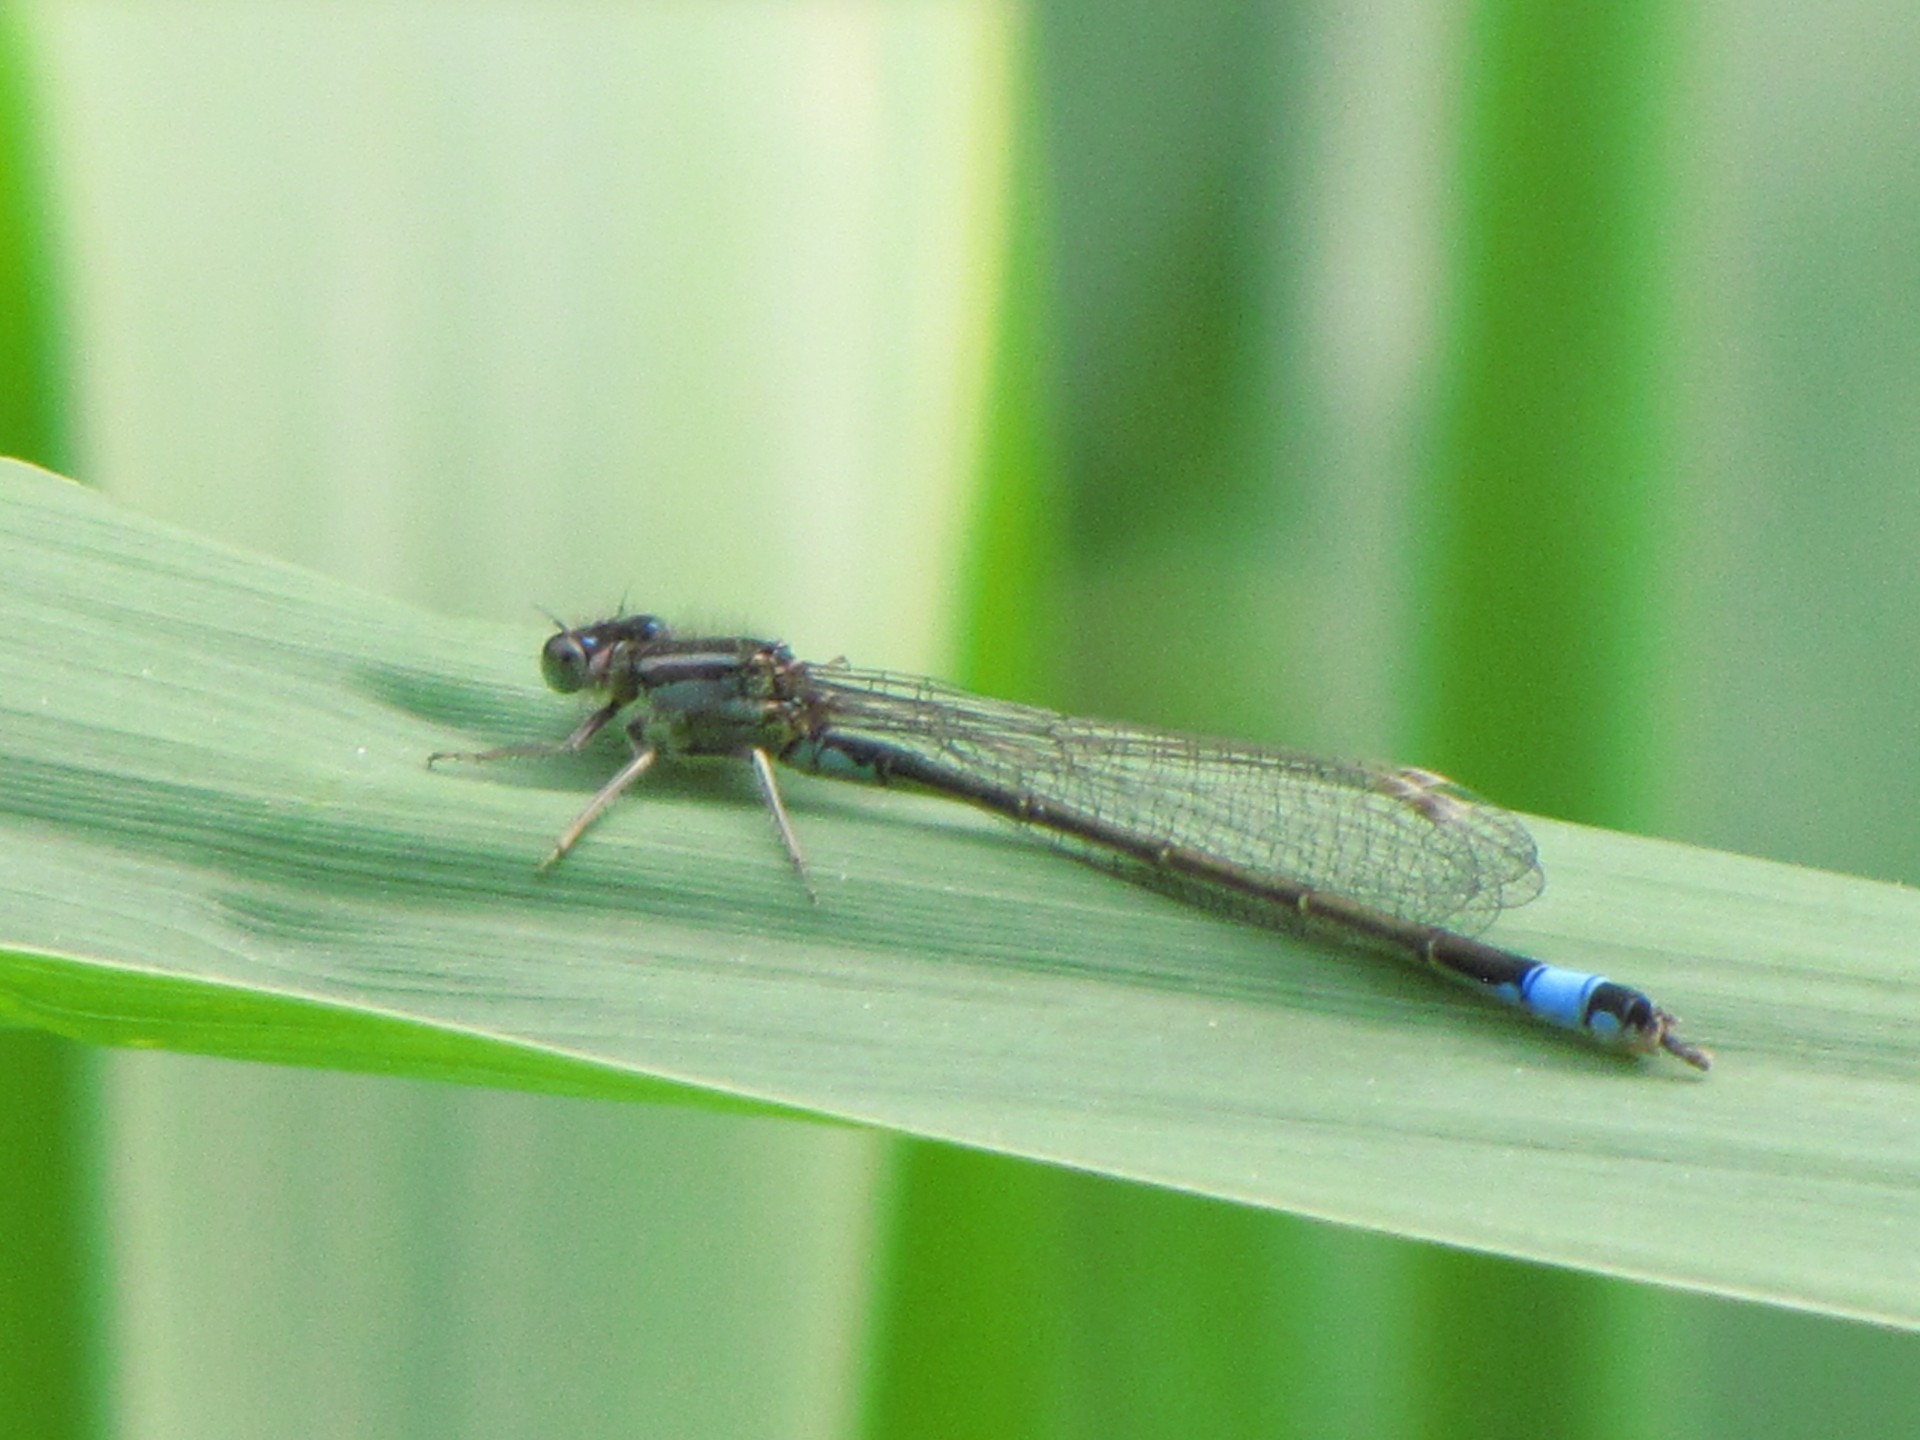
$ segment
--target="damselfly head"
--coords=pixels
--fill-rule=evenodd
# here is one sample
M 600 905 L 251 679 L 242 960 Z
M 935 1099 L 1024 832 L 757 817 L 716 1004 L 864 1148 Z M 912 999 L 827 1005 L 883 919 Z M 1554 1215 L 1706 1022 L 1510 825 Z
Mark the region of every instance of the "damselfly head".
M 581 627 L 565 628 L 547 640 L 541 652 L 541 671 L 546 684 L 558 693 L 571 693 L 605 682 L 611 657 L 620 645 L 656 641 L 669 636 L 665 624 L 652 615 L 625 616 Z

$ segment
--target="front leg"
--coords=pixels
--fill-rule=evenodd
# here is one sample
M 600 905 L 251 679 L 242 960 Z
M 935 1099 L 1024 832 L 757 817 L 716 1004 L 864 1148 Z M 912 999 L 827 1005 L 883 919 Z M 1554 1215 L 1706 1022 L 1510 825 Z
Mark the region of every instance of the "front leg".
M 469 762 L 485 762 L 508 758 L 546 756 L 579 753 L 619 711 L 625 702 L 616 700 L 593 712 L 565 739 L 559 742 L 541 742 L 502 747 L 482 752 L 436 752 L 427 756 L 427 764 L 430 769 L 441 760 L 455 760 Z

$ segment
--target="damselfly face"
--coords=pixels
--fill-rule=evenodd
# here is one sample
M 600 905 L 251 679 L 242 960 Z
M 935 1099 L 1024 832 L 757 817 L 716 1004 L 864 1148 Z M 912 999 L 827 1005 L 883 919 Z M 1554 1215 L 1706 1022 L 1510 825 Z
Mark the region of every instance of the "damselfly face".
M 663 622 L 650 615 L 635 615 L 599 622 L 592 625 L 562 630 L 547 641 L 541 653 L 542 676 L 550 688 L 560 693 L 574 693 L 584 688 L 605 686 L 614 656 L 625 646 L 641 644 L 667 638 L 669 631 Z

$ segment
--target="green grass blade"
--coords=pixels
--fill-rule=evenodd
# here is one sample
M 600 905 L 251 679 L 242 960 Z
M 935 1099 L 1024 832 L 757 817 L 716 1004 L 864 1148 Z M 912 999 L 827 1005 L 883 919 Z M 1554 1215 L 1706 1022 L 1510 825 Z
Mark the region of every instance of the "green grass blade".
M 0 1385 L 0 1415 L 14 1440 L 71 1440 L 101 1431 L 98 1259 L 89 1246 L 94 1235 L 91 1104 L 93 1078 L 87 1051 L 45 1035 L 16 1031 L 0 1035 L 0 1155 L 8 1159 L 0 1178 Z M 0 13 L 0 452 L 60 467 L 70 462 L 67 373 L 62 307 L 61 220 L 52 205 L 31 26 L 18 6 Z
M 1686 1015 L 1722 1060 L 1711 1078 L 1596 1053 L 1389 962 L 1345 956 L 1198 913 L 1054 856 L 961 807 L 794 778 L 787 791 L 821 894 L 811 906 L 791 880 L 745 779 L 724 770 L 654 776 L 551 875 L 532 867 L 616 754 L 428 772 L 427 751 L 565 733 L 577 710 L 537 687 L 529 634 L 444 621 L 150 524 L 42 471 L 0 469 L 0 1016 L 95 1040 L 618 1095 L 674 1090 L 886 1127 L 1359 1225 L 1629 1276 L 1912 1324 L 1920 1320 L 1920 1035 L 1919 896 L 1906 889 L 1541 822 L 1550 894 L 1501 926 L 1501 940 L 1637 982 Z

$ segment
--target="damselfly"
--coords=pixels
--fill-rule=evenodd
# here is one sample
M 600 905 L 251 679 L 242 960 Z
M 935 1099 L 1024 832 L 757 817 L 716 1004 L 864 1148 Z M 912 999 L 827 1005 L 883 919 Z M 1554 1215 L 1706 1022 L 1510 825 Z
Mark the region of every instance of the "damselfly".
M 1132 867 L 1150 879 L 1210 895 L 1289 927 L 1414 959 L 1541 1019 L 1633 1053 L 1666 1052 L 1704 1071 L 1711 1057 L 1674 1033 L 1675 1019 L 1643 993 L 1595 974 L 1553 966 L 1475 939 L 1501 911 L 1532 901 L 1544 884 L 1533 841 L 1519 820 L 1430 771 L 1376 767 L 1075 717 L 973 695 L 930 679 L 798 660 L 783 644 L 745 637 L 678 637 L 655 617 L 634 615 L 560 631 L 542 649 L 542 675 L 555 692 L 595 692 L 607 698 L 562 742 L 433 755 L 430 762 L 578 752 L 625 709 L 632 757 L 591 799 L 541 864 L 550 867 L 660 757 L 724 756 L 748 761 L 792 864 L 806 885 L 806 866 L 776 782 L 773 761 L 831 778 L 910 786 L 960 799 Z

